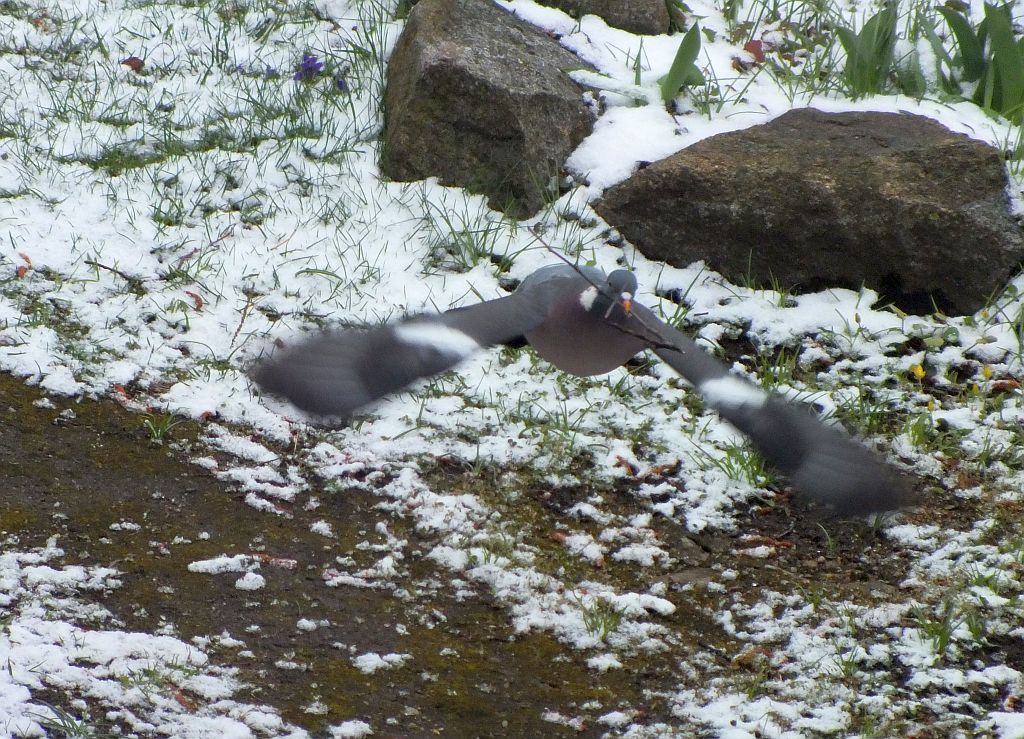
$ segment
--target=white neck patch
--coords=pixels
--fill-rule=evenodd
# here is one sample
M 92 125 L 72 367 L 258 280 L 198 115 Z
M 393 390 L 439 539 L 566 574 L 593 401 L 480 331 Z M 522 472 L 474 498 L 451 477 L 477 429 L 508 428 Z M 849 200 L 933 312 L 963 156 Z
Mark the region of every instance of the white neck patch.
M 585 290 L 580 294 L 579 301 L 583 308 L 588 312 L 591 310 L 599 292 L 597 287 L 591 286 Z
M 749 382 L 733 376 L 728 376 L 706 381 L 698 386 L 698 391 L 709 405 L 716 409 L 728 408 L 733 409 L 745 407 L 756 408 L 764 406 L 768 399 L 768 395 L 761 389 Z
M 415 321 L 410 323 L 399 325 L 393 329 L 395 337 L 401 342 L 410 345 L 423 346 L 433 348 L 447 356 L 461 358 L 467 357 L 481 348 L 480 344 L 464 332 L 448 327 L 441 323 L 432 321 Z

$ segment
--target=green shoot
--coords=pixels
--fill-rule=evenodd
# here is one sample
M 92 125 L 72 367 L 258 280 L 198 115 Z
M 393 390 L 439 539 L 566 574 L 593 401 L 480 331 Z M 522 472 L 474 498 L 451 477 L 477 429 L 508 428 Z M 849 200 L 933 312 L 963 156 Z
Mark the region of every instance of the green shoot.
M 844 74 L 851 96 L 856 99 L 870 94 L 878 94 L 882 92 L 893 66 L 893 59 L 896 37 L 896 7 L 890 5 L 868 20 L 858 35 L 851 29 L 839 26 L 836 31 L 847 55 L 847 59 Z
M 685 87 L 704 84 L 705 80 L 704 76 L 695 63 L 701 49 L 700 28 L 696 22 L 691 29 L 684 35 L 668 73 L 659 80 L 662 100 L 667 106 Z

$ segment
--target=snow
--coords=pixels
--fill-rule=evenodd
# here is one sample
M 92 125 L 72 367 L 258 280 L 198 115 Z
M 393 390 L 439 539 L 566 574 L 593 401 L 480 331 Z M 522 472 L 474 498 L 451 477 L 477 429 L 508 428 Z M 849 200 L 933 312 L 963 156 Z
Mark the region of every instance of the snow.
M 608 726 L 615 727 L 620 727 L 628 725 L 632 719 L 632 715 L 630 713 L 619 711 L 612 711 L 598 718 L 599 722 Z
M 380 670 L 394 669 L 402 666 L 411 659 L 411 655 L 394 653 L 382 655 L 375 653 L 366 653 L 353 658 L 352 662 L 355 667 L 365 674 L 372 674 Z
M 374 733 L 370 725 L 364 721 L 358 720 L 350 720 L 329 728 L 331 739 L 358 739 L 362 737 L 369 736 Z
M 622 667 L 622 663 L 617 656 L 611 653 L 604 653 L 606 654 L 596 655 L 587 659 L 587 666 L 592 669 L 599 672 L 606 672 L 611 669 L 617 669 Z
M 116 572 L 106 567 L 51 567 L 46 563 L 58 561 L 65 554 L 52 539 L 46 547 L 28 552 L 0 554 L 0 583 L 6 598 L 5 609 L 8 616 L 0 640 L 0 656 L 6 668 L 0 672 L 0 710 L 6 730 L 17 736 L 46 736 L 43 726 L 58 718 L 49 705 L 33 698 L 33 692 L 47 687 L 102 699 L 110 710 L 117 710 L 129 727 L 162 726 L 167 735 L 187 737 L 209 736 L 210 732 L 229 737 L 252 737 L 254 731 L 266 730 L 277 736 L 306 737 L 305 732 L 291 730 L 271 708 L 237 702 L 232 697 L 240 686 L 228 672 L 212 665 L 207 655 L 195 647 L 168 636 L 126 632 L 109 626 L 110 614 L 102 610 L 92 610 L 93 624 L 86 629 L 72 622 L 89 611 L 79 599 L 87 591 L 98 587 L 119 588 Z M 151 700 L 140 701 L 138 693 L 120 686 L 129 685 L 137 675 L 159 674 L 164 685 L 148 694 Z M 187 711 L 165 686 L 178 686 L 204 698 L 209 703 L 197 713 Z
M 250 555 L 223 555 L 218 557 L 193 562 L 188 565 L 189 572 L 208 574 L 219 574 L 227 572 L 246 572 L 259 565 Z
M 989 717 L 993 723 L 996 730 L 996 735 L 1001 739 L 1021 739 L 1024 735 L 1024 714 L 1020 713 L 994 712 Z
M 266 579 L 261 575 L 254 572 L 247 572 L 235 581 L 235 588 L 246 591 L 253 591 L 261 589 L 266 586 Z
M 480 198 L 435 182 L 387 183 L 377 170 L 380 83 L 371 70 L 350 70 L 353 93 L 338 97 L 289 78 L 303 52 L 343 59 L 373 3 L 317 0 L 319 19 L 295 10 L 261 40 L 246 31 L 279 16 L 268 7 L 233 25 L 191 3 L 29 3 L 23 17 L 0 14 L 0 75 L 5 81 L 0 144 L 0 271 L 0 367 L 56 396 L 114 396 L 138 412 L 156 409 L 194 419 L 203 429 L 192 459 L 243 493 L 238 515 L 280 520 L 324 504 L 309 528 L 338 558 L 310 586 L 400 592 L 415 612 L 410 563 L 430 573 L 413 590 L 487 601 L 512 636 L 538 632 L 599 678 L 663 651 L 678 671 L 664 697 L 672 711 L 652 720 L 647 705 L 553 706 L 546 719 L 568 727 L 599 723 L 629 736 L 671 734 L 697 727 L 732 737 L 855 733 L 854 718 L 934 714 L 950 735 L 978 725 L 1001 736 L 1023 736 L 1018 670 L 994 663 L 970 630 L 979 618 L 994 638 L 1020 641 L 1021 556 L 986 505 L 994 495 L 1003 514 L 1019 506 L 1022 481 L 1014 456 L 1024 412 L 1019 388 L 998 399 L 992 384 L 1021 378 L 1021 277 L 976 316 L 905 316 L 879 307 L 873 291 L 836 289 L 792 297 L 730 284 L 701 264 L 667 267 L 614 243 L 590 203 L 638 168 L 710 136 L 769 121 L 794 107 L 911 112 L 1006 150 L 1020 130 L 966 102 L 787 91 L 765 71 L 747 77 L 731 68 L 738 50 L 719 7 L 703 0 L 688 4 L 707 31 L 700 63 L 713 65 L 722 99 L 709 116 L 693 111 L 693 94 L 680 96 L 681 114 L 662 106 L 656 85 L 678 48 L 679 35 L 643 38 L 525 0 L 506 3 L 598 69 L 573 75 L 594 86 L 604 113 L 567 162 L 576 186 L 525 224 L 498 219 Z M 258 358 L 322 325 L 371 325 L 502 296 L 506 279 L 518 280 L 557 258 L 536 244 L 532 232 L 605 271 L 628 265 L 639 277 L 637 301 L 670 318 L 680 309 L 667 294 L 686 295 L 684 326 L 711 350 L 743 335 L 768 354 L 785 349 L 812 378 L 804 383 L 779 374 L 775 392 L 837 413 L 887 393 L 886 415 L 916 417 L 947 446 L 923 450 L 908 428 L 883 449 L 934 486 L 953 491 L 983 512 L 958 529 L 944 520 L 900 519 L 879 524 L 877 540 L 907 567 L 897 595 L 813 605 L 811 596 L 764 584 L 743 592 L 740 572 L 726 567 L 699 593 L 667 588 L 668 575 L 687 566 L 664 531 L 726 539 L 751 526 L 749 509 L 771 493 L 722 469 L 723 451 L 739 438 L 717 415 L 687 400 L 687 391 L 663 364 L 591 379 L 566 378 L 524 352 L 484 351 L 464 332 L 429 322 L 405 324 L 395 338 L 466 359 L 458 371 L 388 398 L 350 427 L 320 431 L 288 405 L 259 396 L 244 372 Z M 270 707 L 237 702 L 230 656 L 212 657 L 168 634 L 125 633 L 89 597 L 122 586 L 115 566 L 64 563 L 57 544 L 27 552 L 12 540 L 1 551 L 0 726 L 24 735 L 42 735 L 44 685 L 124 713 L 126 730 L 170 736 L 305 736 Z M 683 640 L 678 622 L 695 605 L 721 633 L 765 648 L 767 678 L 753 697 L 718 651 Z M 496 483 L 486 492 L 445 489 L 424 470 L 441 457 L 500 472 L 527 468 L 554 502 Z M 143 711 L 119 678 L 155 665 L 206 701 L 192 714 L 166 695 Z M 187 571 L 217 577 L 219 587 L 273 593 L 255 555 L 225 554 L 192 561 Z M 346 525 L 326 503 L 349 486 L 372 495 L 380 523 L 349 550 Z M 768 396 L 738 375 L 705 382 L 698 389 L 710 407 L 760 406 Z M 484 234 L 491 252 L 512 262 L 502 275 L 488 257 L 464 266 L 446 260 L 453 238 Z M 781 547 L 730 543 L 737 567 L 784 568 Z M 363 652 L 351 664 L 369 675 L 403 666 L 410 654 Z M 934 635 L 944 597 L 956 608 L 947 653 L 937 655 Z M 98 159 L 115 151 L 136 153 L 144 162 L 113 175 Z M 374 721 L 348 720 L 327 729 L 335 738 L 373 734 Z M 541 512 L 555 522 L 539 535 L 515 517 L 517 509 Z M 111 538 L 144 534 L 146 522 L 124 519 L 111 524 Z M 312 639 L 330 624 L 298 617 L 293 630 Z M 268 113 L 277 107 L 298 112 L 307 134 Z M 394 45 L 401 23 L 381 24 L 380 53 Z M 53 52 L 80 42 L 80 68 Z M 131 54 L 146 60 L 144 76 L 117 62 Z M 855 680 L 886 687 L 906 671 L 899 687 L 872 693 Z M 1013 174 L 1009 196 L 1021 211 L 1019 172 Z M 189 154 L 163 154 L 166 133 Z M 843 15 L 851 23 L 870 7 L 861 1 Z M 789 29 L 762 27 L 766 38 L 786 39 Z M 232 145 L 209 144 L 208 132 L 221 131 Z M 975 371 L 976 392 L 956 378 Z M 211 60 L 224 39 L 225 60 Z
M 310 531 L 325 537 L 326 538 L 334 538 L 334 532 L 330 522 L 323 520 L 319 520 L 310 525 Z

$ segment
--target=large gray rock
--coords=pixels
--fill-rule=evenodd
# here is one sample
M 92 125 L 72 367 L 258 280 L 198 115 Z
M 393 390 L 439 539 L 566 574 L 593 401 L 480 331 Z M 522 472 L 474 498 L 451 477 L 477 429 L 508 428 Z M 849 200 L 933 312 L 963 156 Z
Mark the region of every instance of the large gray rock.
M 436 176 L 443 184 L 463 186 L 487 195 L 491 206 L 521 218 L 538 210 L 559 180 L 566 157 L 592 130 L 594 116 L 585 103 L 582 88 L 571 81 L 565 72 L 587 66 L 546 34 L 521 21 L 489 0 L 421 0 L 411 13 L 389 63 L 385 101 L 385 125 L 381 168 L 388 177 L 404 181 Z
M 558 8 L 577 19 L 590 13 L 603 19 L 608 25 L 638 34 L 658 35 L 668 33 L 670 29 L 670 16 L 665 0 L 538 0 L 540 4 Z
M 829 286 L 872 287 L 910 312 L 930 312 L 933 302 L 949 313 L 973 313 L 1020 268 L 1024 253 L 1021 231 L 1008 210 L 1007 177 L 1000 152 L 981 142 L 951 132 L 929 119 L 911 115 L 879 113 L 827 113 L 805 108 L 789 112 L 769 124 L 710 138 L 642 169 L 625 182 L 607 191 L 596 210 L 646 255 L 681 267 L 701 259 L 728 278 L 812 290 Z

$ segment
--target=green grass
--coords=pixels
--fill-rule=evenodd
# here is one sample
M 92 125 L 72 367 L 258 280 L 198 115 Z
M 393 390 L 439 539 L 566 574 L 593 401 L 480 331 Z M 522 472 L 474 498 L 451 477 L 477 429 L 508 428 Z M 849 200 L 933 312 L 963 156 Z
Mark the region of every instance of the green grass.
M 598 597 L 589 597 L 576 594 L 575 598 L 582 617 L 584 626 L 588 634 L 602 641 L 606 641 L 610 635 L 614 633 L 622 623 L 624 612 L 606 599 Z
M 919 606 L 912 609 L 912 619 L 923 638 L 930 643 L 935 654 L 940 660 L 944 659 L 953 643 L 953 634 L 962 621 L 955 604 L 951 600 L 946 600 L 935 607 Z
M 1019 125 L 1024 114 L 1024 48 L 1011 23 L 1013 4 L 985 4 L 984 18 L 976 25 L 955 4 L 881 3 L 873 14 L 854 17 L 845 5 L 834 0 L 790 0 L 786 2 L 747 2 L 724 0 L 720 4 L 729 38 L 740 46 L 749 41 L 759 41 L 767 29 L 774 34 L 764 62 L 748 73 L 756 76 L 764 67 L 790 101 L 840 93 L 855 99 L 871 95 L 895 93 L 944 101 L 955 97 L 968 100 Z M 1018 147 L 1012 147 L 1011 169 L 1020 170 L 1021 154 Z M 929 48 L 930 54 L 922 55 L 921 44 Z
M 44 704 L 52 714 L 46 716 L 38 714 L 32 716 L 44 729 L 58 736 L 68 739 L 85 739 L 102 735 L 90 722 L 88 716 L 80 718 L 58 706 Z
M 888 5 L 865 22 L 859 33 L 848 27 L 839 26 L 836 30 L 847 57 L 844 69 L 844 76 L 850 96 L 855 99 L 868 95 L 882 93 L 885 89 L 892 69 L 896 37 L 897 12 L 895 5 Z
M 480 263 L 492 263 L 498 272 L 507 271 L 513 260 L 509 253 L 513 243 L 512 234 L 505 223 L 481 202 L 465 203 L 460 211 L 437 205 L 424 190 L 421 203 L 423 224 L 432 256 L 426 269 L 449 270 L 460 272 L 468 271 Z
M 169 439 L 174 428 L 184 423 L 184 419 L 178 418 L 173 413 L 163 413 L 145 418 L 143 422 L 143 428 L 148 432 L 150 443 L 158 445 L 162 444 Z
M 716 469 L 724 473 L 729 479 L 748 483 L 754 487 L 761 488 L 774 483 L 775 476 L 765 463 L 764 458 L 746 442 L 739 442 L 724 445 L 718 449 L 710 450 L 700 447 L 695 448 L 693 454 L 703 469 Z

